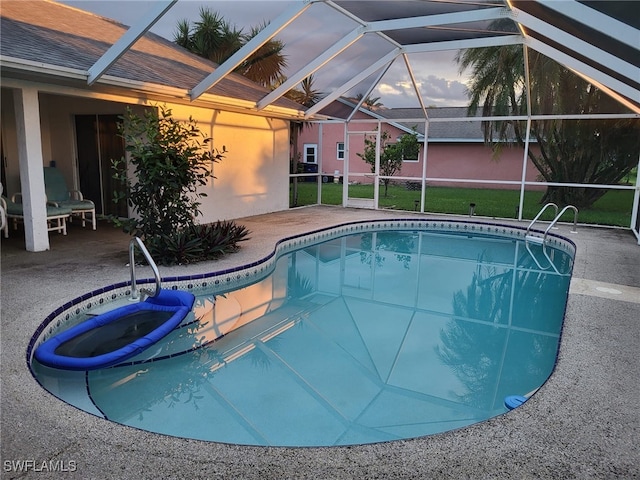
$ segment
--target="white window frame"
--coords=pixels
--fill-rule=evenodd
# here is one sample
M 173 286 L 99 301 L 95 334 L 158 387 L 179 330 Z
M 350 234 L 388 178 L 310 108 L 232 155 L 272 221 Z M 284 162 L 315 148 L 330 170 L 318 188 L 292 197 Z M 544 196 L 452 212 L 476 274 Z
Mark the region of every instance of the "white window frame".
M 318 163 L 318 145 L 316 144 L 304 144 L 303 147 L 303 163 L 316 164 Z M 312 150 L 313 154 L 313 159 L 312 161 L 308 161 L 308 149 Z
M 344 161 L 345 155 L 345 143 L 343 142 L 337 142 L 336 145 L 336 159 L 340 161 Z
M 418 143 L 418 150 L 417 155 L 415 159 L 408 159 L 404 157 L 404 153 L 403 156 L 402 161 L 408 163 L 418 163 L 420 160 L 420 146 Z M 398 142 L 400 139 L 400 137 L 398 137 Z

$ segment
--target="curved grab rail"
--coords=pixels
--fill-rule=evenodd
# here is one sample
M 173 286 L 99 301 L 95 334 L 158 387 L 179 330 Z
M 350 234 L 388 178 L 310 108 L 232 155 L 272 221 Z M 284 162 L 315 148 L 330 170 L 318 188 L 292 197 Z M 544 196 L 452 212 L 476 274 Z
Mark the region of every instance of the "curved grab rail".
M 573 228 L 571 229 L 571 233 L 577 233 L 577 221 L 578 211 L 577 207 L 570 205 L 565 206 L 558 214 L 557 207 L 554 203 L 549 203 L 544 206 L 528 227 L 525 234 L 525 239 L 531 242 L 545 244 L 547 236 L 549 232 L 556 224 L 568 209 L 572 209 L 574 212 Z M 529 233 L 532 226 L 548 206 L 554 206 L 556 213 L 555 217 L 546 229 L 542 237 L 531 235 Z
M 576 206 L 570 205 L 566 205 L 554 219 L 545 231 L 543 238 L 543 244 L 546 239 L 548 233 L 551 229 L 559 220 L 562 216 L 568 209 L 572 209 L 574 212 L 574 217 L 573 228 L 571 229 L 571 233 L 577 233 L 577 222 L 578 210 Z
M 161 281 L 159 272 L 157 267 L 146 247 L 140 238 L 135 237 L 130 241 L 129 248 L 129 259 L 131 278 L 131 300 L 138 300 L 142 301 L 149 297 L 155 297 L 160 293 L 161 287 Z M 138 246 L 152 269 L 154 274 L 156 287 L 154 291 L 147 289 L 140 289 L 139 294 L 137 288 L 135 270 L 135 256 L 134 254 L 136 245 Z
M 557 216 L 559 207 L 554 203 L 550 202 L 545 205 L 542 208 L 534 218 L 529 225 L 525 233 L 525 237 L 527 237 L 528 236 L 531 229 L 536 222 L 539 218 L 544 212 L 550 206 L 554 208 L 554 218 Z

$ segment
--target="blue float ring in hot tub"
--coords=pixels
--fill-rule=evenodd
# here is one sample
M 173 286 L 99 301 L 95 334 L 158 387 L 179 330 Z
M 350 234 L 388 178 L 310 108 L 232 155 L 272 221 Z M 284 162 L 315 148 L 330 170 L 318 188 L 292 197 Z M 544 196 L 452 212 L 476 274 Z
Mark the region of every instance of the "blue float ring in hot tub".
M 183 321 L 192 309 L 195 298 L 190 292 L 162 290 L 156 297 L 151 297 L 142 302 L 123 306 L 89 319 L 67 330 L 60 332 L 40 345 L 35 352 L 35 358 L 44 365 L 55 368 L 71 370 L 91 370 L 113 366 L 143 351 L 164 337 Z M 169 317 L 158 326 L 146 334 L 119 348 L 101 354 L 88 356 L 77 356 L 61 354 L 57 352 L 60 346 L 82 335 L 109 325 L 128 316 L 132 316 L 145 312 L 155 312 L 166 315 L 172 313 Z

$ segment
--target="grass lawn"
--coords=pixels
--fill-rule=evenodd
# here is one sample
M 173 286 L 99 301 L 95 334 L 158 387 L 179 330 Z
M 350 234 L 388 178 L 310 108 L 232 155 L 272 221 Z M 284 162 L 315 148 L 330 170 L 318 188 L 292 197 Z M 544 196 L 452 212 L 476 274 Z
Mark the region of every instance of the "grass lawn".
M 425 202 L 425 212 L 468 215 L 470 203 L 475 203 L 475 214 L 479 216 L 502 218 L 517 218 L 517 210 L 519 202 L 519 191 L 470 188 L 460 188 L 427 186 Z M 633 191 L 610 190 L 589 209 L 580 211 L 578 217 L 580 223 L 596 224 L 629 227 L 630 223 L 633 198 Z M 380 187 L 379 207 L 392 209 L 414 211 L 416 207 L 415 201 L 418 200 L 417 210 L 419 210 L 420 192 L 408 190 L 403 186 L 389 185 L 388 196 L 384 198 L 384 186 Z M 317 184 L 313 182 L 298 182 L 298 206 L 317 204 Z M 540 200 L 543 195 L 542 191 L 525 192 L 523 211 L 523 218 L 532 219 L 542 207 Z M 322 187 L 322 203 L 332 205 L 342 204 L 342 184 L 324 183 Z M 373 198 L 373 185 L 349 185 L 349 197 Z M 573 222 L 573 211 L 567 211 L 561 221 Z M 550 221 L 554 215 L 550 208 L 541 219 Z

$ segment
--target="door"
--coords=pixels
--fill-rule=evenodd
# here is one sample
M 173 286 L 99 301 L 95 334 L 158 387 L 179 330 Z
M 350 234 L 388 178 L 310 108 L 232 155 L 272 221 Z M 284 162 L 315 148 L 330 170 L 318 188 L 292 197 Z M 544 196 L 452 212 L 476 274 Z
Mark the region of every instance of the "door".
M 304 152 L 303 169 L 303 173 L 318 173 L 318 144 L 304 144 Z M 317 180 L 314 178 L 307 178 L 303 180 L 313 182 Z
M 306 164 L 317 164 L 317 151 L 318 147 L 317 144 L 304 144 L 304 158 L 303 162 Z
M 112 165 L 112 159 L 119 159 L 124 156 L 124 145 L 123 140 L 118 134 L 118 115 L 77 115 L 75 119 L 79 177 L 80 189 L 85 197 L 92 200 L 96 205 L 96 213 L 104 215 L 112 215 L 120 217 L 127 217 L 127 211 L 126 202 L 122 201 L 117 204 L 112 201 L 114 193 L 119 187 L 113 177 L 115 172 Z
M 377 131 L 347 131 L 343 188 L 343 206 L 347 207 L 366 208 L 376 209 L 378 204 L 379 188 L 379 154 L 380 136 Z M 376 147 L 375 161 L 373 165 L 369 164 L 361 157 L 364 153 L 367 141 L 373 141 Z

